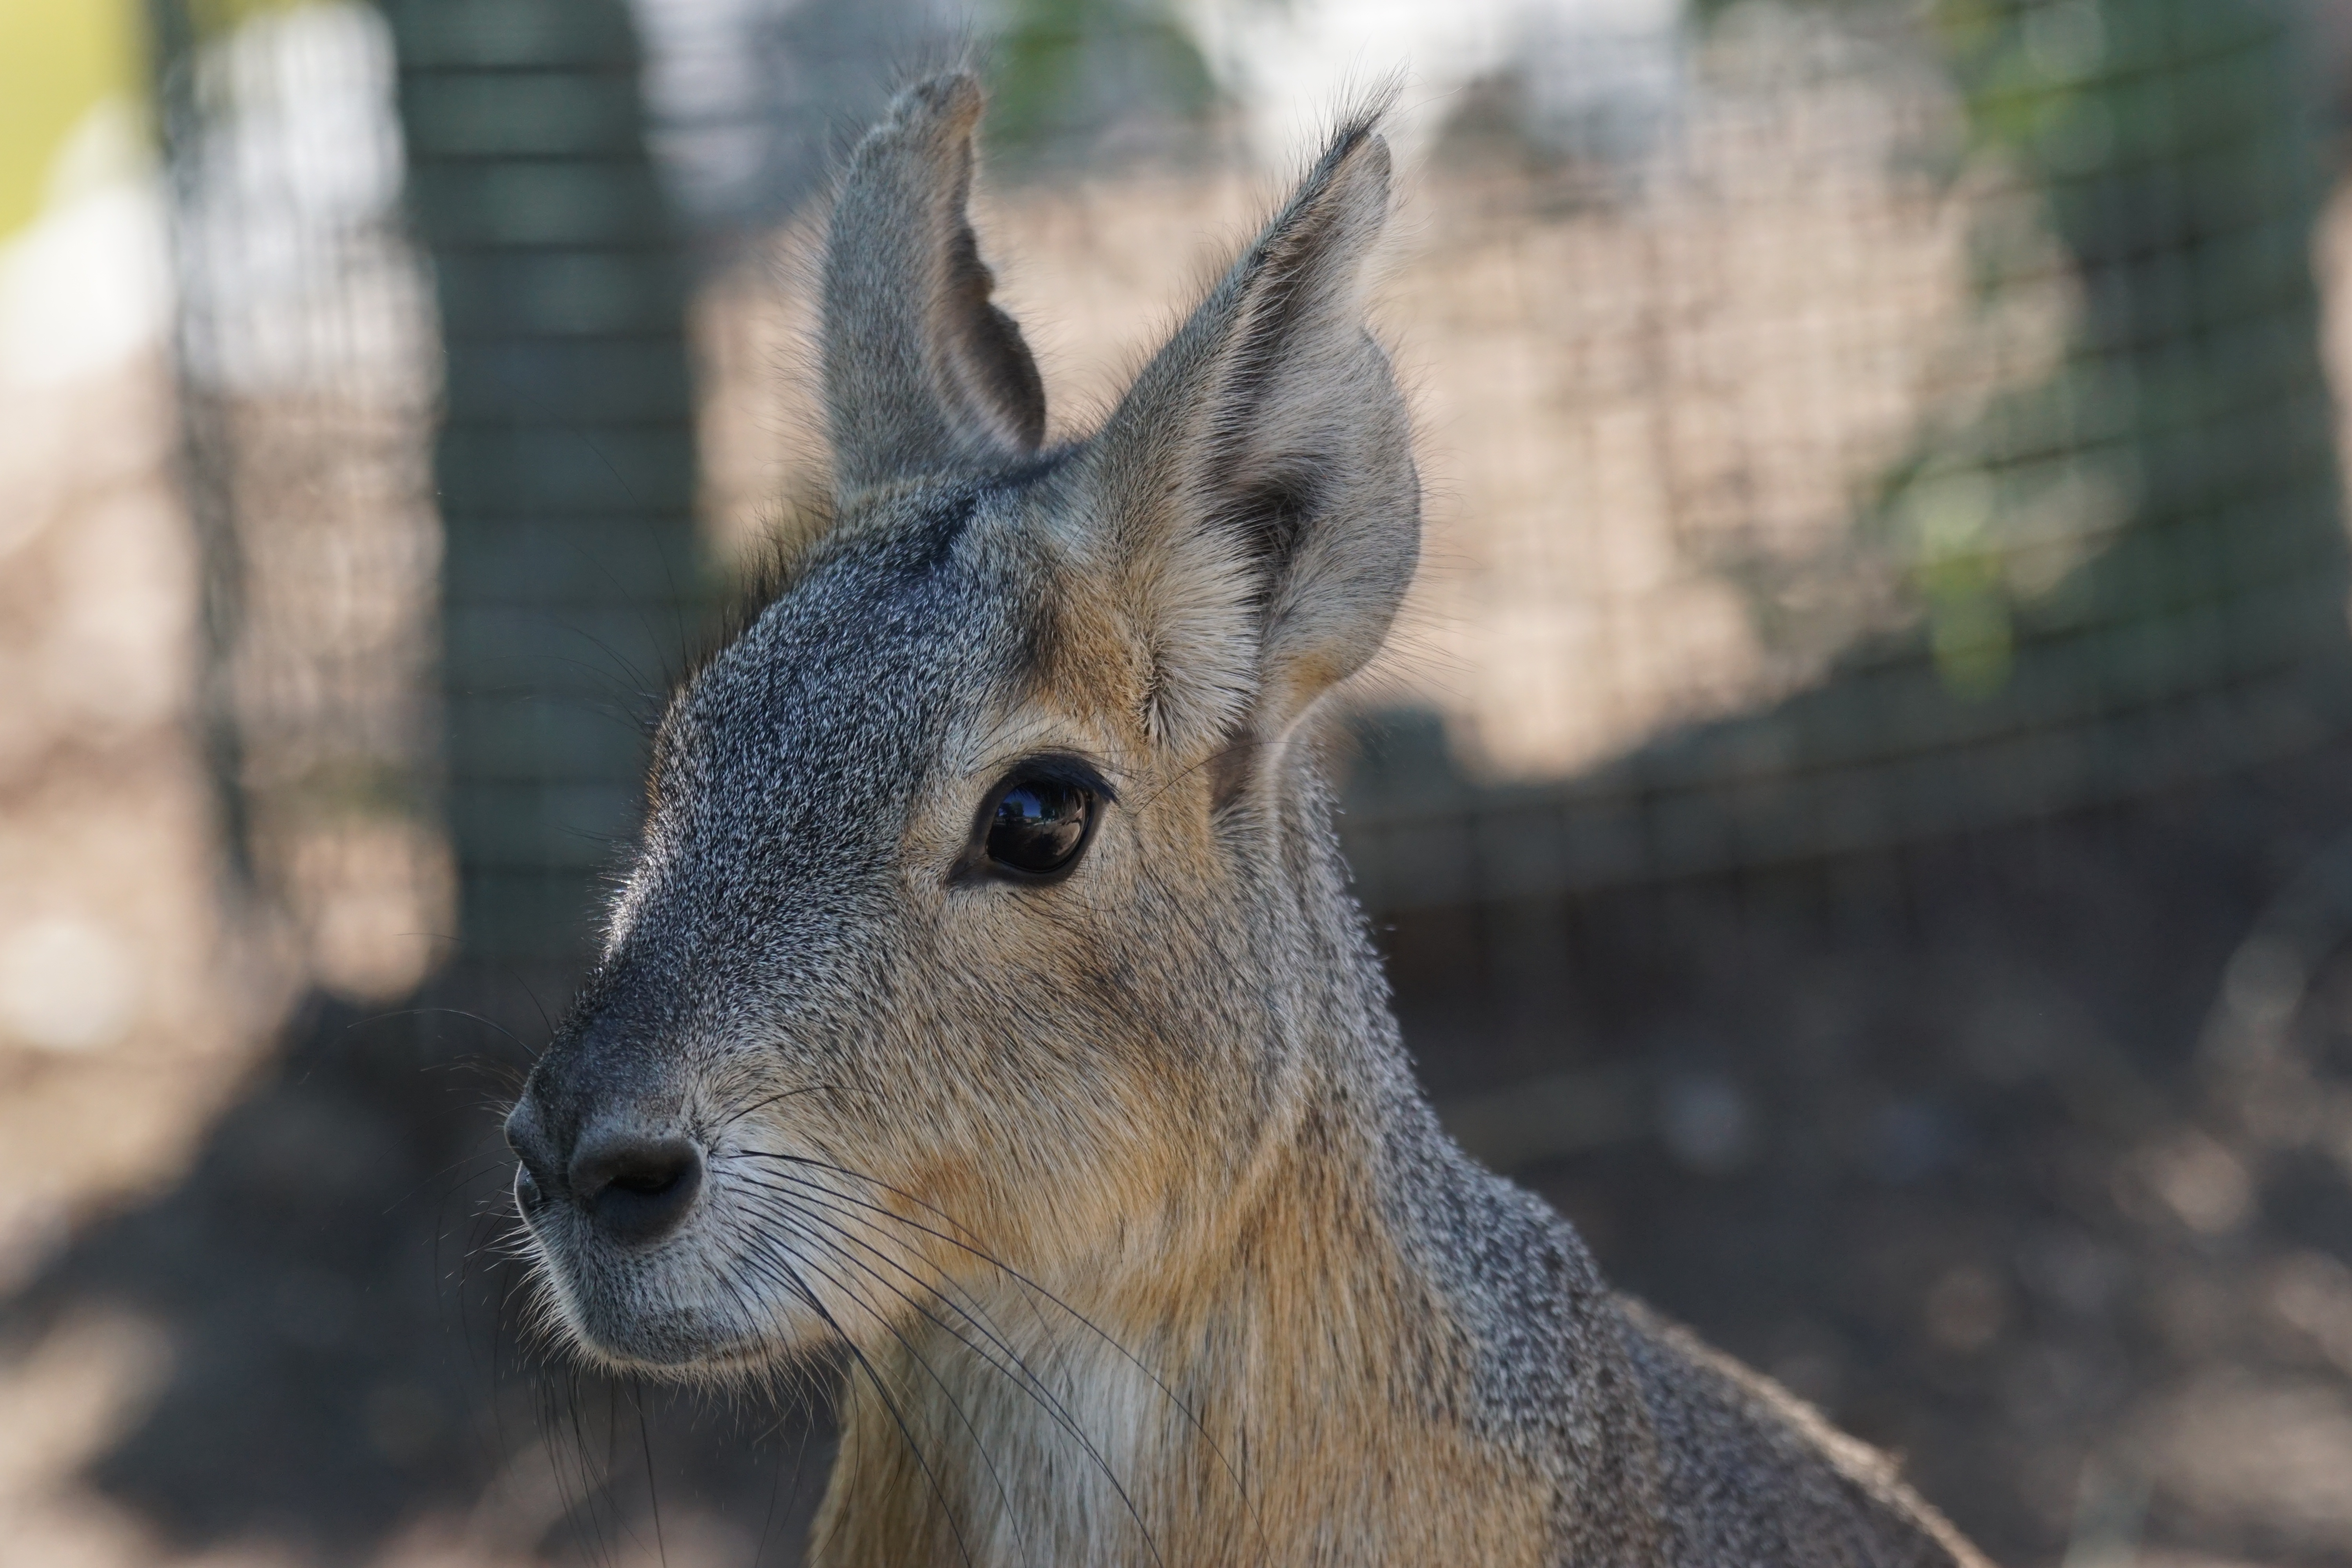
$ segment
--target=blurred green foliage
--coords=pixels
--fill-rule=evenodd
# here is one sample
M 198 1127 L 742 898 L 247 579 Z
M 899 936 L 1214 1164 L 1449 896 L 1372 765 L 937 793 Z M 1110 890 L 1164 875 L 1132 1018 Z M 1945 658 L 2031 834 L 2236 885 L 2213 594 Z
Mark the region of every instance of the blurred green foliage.
M 1019 160 L 1058 143 L 1081 140 L 1097 125 L 1139 109 L 1185 120 L 1200 119 L 1214 106 L 1218 95 L 1209 68 L 1192 37 L 1170 6 L 1158 0 L 1013 0 L 992 53 L 991 108 L 984 132 L 992 149 Z
M 2063 648 L 2071 678 L 2095 680 L 2113 699 L 2143 700 L 2239 679 L 2342 644 L 2346 572 L 2329 400 L 2318 357 L 2319 307 L 2309 258 L 2320 193 L 2292 20 L 2259 0 L 1947 0 L 1932 15 L 1965 103 L 1966 168 L 1996 184 L 1972 236 L 1974 287 L 1980 313 L 2063 272 L 2069 319 L 2055 370 L 1955 427 L 1931 429 L 1891 484 L 1874 527 L 1903 560 L 1928 620 L 1929 647 L 1949 690 L 1976 697 L 2000 690 L 2032 660 L 2031 645 Z

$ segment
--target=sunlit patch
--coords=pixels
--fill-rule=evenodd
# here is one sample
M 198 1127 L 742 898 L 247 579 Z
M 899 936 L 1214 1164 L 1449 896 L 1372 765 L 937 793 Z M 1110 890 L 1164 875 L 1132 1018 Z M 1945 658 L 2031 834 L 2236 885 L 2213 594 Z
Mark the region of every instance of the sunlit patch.
M 47 1051 L 69 1053 L 98 1049 L 121 1041 L 138 1017 L 142 981 L 138 961 L 131 947 L 113 927 L 93 919 L 58 915 L 39 918 L 0 932 L 0 1034 Z

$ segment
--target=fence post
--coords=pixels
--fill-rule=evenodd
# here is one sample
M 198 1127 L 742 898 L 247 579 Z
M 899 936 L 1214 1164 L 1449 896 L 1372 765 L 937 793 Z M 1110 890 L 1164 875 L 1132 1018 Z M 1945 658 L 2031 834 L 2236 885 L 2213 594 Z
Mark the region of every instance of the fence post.
M 639 819 L 644 726 L 696 631 L 706 587 L 693 525 L 695 455 L 685 318 L 687 286 L 673 220 L 647 151 L 636 39 L 626 0 L 391 0 L 412 212 L 435 270 L 445 363 L 445 416 L 434 456 L 444 526 L 442 679 L 446 712 L 446 814 L 457 861 L 463 956 L 561 987 L 586 953 L 604 872 Z

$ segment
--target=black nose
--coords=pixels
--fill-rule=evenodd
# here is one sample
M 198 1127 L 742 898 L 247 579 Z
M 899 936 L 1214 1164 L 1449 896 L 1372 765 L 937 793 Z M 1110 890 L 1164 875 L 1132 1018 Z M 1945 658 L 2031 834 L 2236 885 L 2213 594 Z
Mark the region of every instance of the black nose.
M 703 1159 L 696 1145 L 682 1138 L 649 1138 L 622 1131 L 589 1135 L 575 1151 L 566 1173 L 572 1194 L 597 1226 L 615 1240 L 630 1243 L 649 1243 L 673 1232 L 689 1212 L 703 1180 Z

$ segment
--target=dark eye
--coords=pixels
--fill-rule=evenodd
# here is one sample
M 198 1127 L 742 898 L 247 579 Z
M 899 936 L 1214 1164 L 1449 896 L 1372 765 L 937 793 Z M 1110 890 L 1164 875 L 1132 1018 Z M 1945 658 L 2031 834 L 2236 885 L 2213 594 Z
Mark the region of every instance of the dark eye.
M 1021 877 L 1048 877 L 1059 874 L 1074 864 L 1087 839 L 1095 811 L 1096 794 L 1082 785 L 1056 779 L 1032 776 L 1016 779 L 1001 793 L 987 827 L 985 845 L 988 858 L 1000 868 Z

